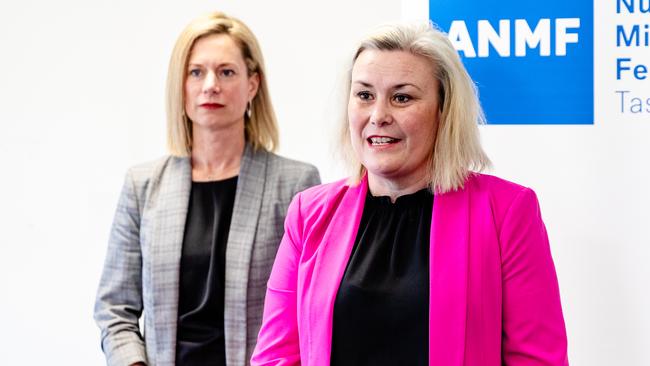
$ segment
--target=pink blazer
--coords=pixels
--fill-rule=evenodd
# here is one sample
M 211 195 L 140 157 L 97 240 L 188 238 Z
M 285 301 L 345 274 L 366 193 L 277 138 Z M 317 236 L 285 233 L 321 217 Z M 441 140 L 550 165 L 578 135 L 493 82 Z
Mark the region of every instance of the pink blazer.
M 532 190 L 489 175 L 476 174 L 469 177 L 462 190 L 434 196 L 430 242 L 429 366 L 568 365 L 566 333 L 561 308 L 558 285 L 547 236 L 535 194 Z M 342 181 L 311 188 L 297 195 L 290 206 L 285 224 L 285 232 L 268 282 L 263 321 L 256 348 L 251 361 L 252 365 L 285 365 L 330 366 L 333 304 L 356 237 L 367 190 L 367 182 L 365 178 L 359 185 L 351 186 Z

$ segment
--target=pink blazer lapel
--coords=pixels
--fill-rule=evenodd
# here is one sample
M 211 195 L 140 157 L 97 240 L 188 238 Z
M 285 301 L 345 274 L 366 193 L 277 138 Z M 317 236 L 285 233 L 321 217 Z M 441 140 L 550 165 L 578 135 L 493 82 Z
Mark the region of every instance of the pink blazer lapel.
M 469 195 L 466 189 L 435 196 L 431 227 L 430 246 L 430 289 L 429 322 L 429 365 L 459 366 L 463 364 L 464 359 L 467 301 L 468 267 L 469 223 Z
M 469 226 L 469 197 L 467 189 L 435 196 L 432 218 L 430 242 L 430 295 L 429 328 L 429 365 L 462 366 L 464 361 L 467 300 Z M 317 256 L 311 284 L 306 291 L 303 304 L 310 313 L 299 316 L 303 319 L 303 325 L 307 325 L 308 365 L 325 366 L 330 365 L 330 358 L 334 301 L 354 243 L 363 211 L 367 189 L 367 181 L 365 178 L 359 185 L 348 188 L 341 196 L 335 197 L 328 208 L 335 211 L 322 242 L 321 253 Z
M 349 187 L 342 195 L 333 199 L 340 202 L 328 202 L 329 208 L 336 210 L 329 225 L 330 229 L 326 232 L 322 242 L 325 246 L 318 249 L 322 251 L 317 257 L 310 288 L 306 298 L 306 309 L 310 309 L 310 314 L 307 314 L 309 327 L 308 333 L 309 355 L 308 365 L 330 366 L 330 357 L 334 303 L 356 236 L 362 215 L 367 191 L 367 181 L 365 177 L 358 185 Z

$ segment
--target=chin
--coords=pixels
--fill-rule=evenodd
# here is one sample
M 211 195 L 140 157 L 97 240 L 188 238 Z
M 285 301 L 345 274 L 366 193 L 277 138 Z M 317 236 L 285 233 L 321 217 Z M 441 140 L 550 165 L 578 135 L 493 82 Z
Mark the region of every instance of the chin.
M 367 163 L 363 163 L 363 166 L 365 166 L 367 171 L 371 172 L 377 175 L 390 175 L 398 172 L 403 165 L 403 163 L 390 161 L 391 162 L 373 161 Z
M 385 166 L 379 167 L 367 167 L 366 165 L 366 169 L 369 174 L 388 179 L 392 178 L 396 178 L 400 175 L 398 167 L 389 167 Z

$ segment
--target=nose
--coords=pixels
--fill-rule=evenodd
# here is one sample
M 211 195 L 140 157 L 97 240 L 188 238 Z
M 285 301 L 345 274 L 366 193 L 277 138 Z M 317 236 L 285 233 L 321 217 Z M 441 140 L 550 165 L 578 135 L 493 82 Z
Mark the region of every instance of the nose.
M 218 79 L 215 74 L 216 73 L 210 72 L 208 72 L 205 77 L 203 82 L 202 91 L 205 94 L 216 94 L 220 92 L 221 91 L 220 86 Z
M 371 112 L 370 119 L 370 123 L 377 126 L 380 126 L 393 123 L 393 119 L 390 107 L 386 101 L 378 100 L 373 104 L 373 108 Z

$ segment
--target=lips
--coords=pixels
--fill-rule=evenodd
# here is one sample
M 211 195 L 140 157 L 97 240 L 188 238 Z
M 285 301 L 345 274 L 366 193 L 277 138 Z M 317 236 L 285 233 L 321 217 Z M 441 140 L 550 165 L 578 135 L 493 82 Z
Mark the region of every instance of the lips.
M 372 146 L 383 146 L 393 144 L 398 142 L 402 140 L 395 138 L 387 136 L 380 136 L 374 135 L 367 138 L 367 142 Z
M 200 104 L 200 107 L 207 109 L 211 109 L 210 110 L 222 108 L 224 107 L 224 105 L 217 103 L 202 103 L 204 104 Z

